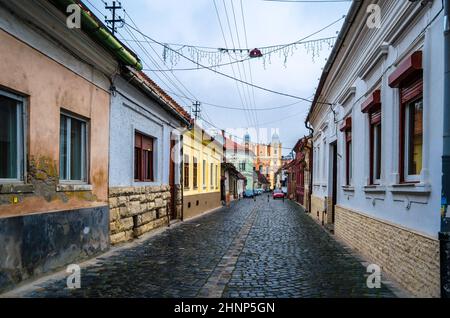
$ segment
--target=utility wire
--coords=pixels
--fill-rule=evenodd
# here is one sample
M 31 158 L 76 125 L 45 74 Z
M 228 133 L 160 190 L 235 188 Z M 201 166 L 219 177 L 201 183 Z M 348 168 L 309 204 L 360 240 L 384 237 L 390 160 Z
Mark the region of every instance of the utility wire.
M 176 75 L 172 73 L 172 75 L 174 78 L 189 95 L 196 99 L 196 96 L 183 84 L 181 80 L 180 81 Z M 134 21 L 130 15 L 125 11 L 125 14 L 130 20 L 136 28 L 138 28 L 137 24 Z M 153 47 L 149 46 L 158 57 L 161 61 L 163 64 L 164 62 L 160 57 Z M 174 85 L 173 81 L 170 80 L 171 84 L 178 88 L 178 90 L 182 92 L 184 94 L 177 84 Z M 156 63 L 157 67 L 159 67 L 159 63 L 157 61 L 153 61 Z M 130 34 L 132 33 L 130 32 L 129 32 Z M 168 79 L 170 78 L 168 77 L 167 77 Z
M 210 103 L 195 99 L 190 100 L 195 101 L 199 101 L 202 105 L 206 105 L 211 106 L 216 108 L 232 110 L 242 111 L 246 111 L 249 109 L 240 108 L 242 107 L 230 106 L 222 105 L 211 103 Z M 298 101 L 296 102 L 279 106 L 270 107 L 266 108 L 252 108 L 249 110 L 256 111 L 265 111 L 278 110 L 294 106 L 299 104 L 303 101 Z M 188 99 L 190 98 L 183 95 L 176 95 L 178 94 L 172 91 L 168 91 L 166 92 L 176 96 L 181 97 Z
M 227 74 L 213 69 L 207 66 L 203 65 L 184 55 L 174 50 L 162 43 L 156 42 L 160 45 L 174 52 L 192 63 L 197 65 L 203 68 L 210 70 L 210 71 L 228 78 L 256 88 L 264 91 L 283 96 L 305 101 L 311 103 L 312 103 L 312 100 L 286 93 L 280 92 L 260 86 L 243 81 Z M 144 37 L 153 41 L 156 41 L 139 30 L 130 25 L 126 21 L 125 24 L 139 33 Z M 328 105 L 331 103 L 318 102 L 318 104 L 323 104 Z
M 295 3 L 319 3 L 337 3 L 350 2 L 353 0 L 264 0 L 262 1 L 269 2 L 281 2 L 290 3 L 288 2 Z
M 282 45 L 268 46 L 264 48 L 274 48 L 270 51 L 264 53 L 267 55 L 282 50 L 289 46 L 296 45 L 305 44 L 305 43 L 317 41 L 315 40 L 305 41 L 308 39 L 315 35 L 316 35 L 333 26 L 343 20 L 346 16 L 344 16 L 336 20 L 317 31 L 305 37 L 294 42 Z M 248 60 L 255 59 L 251 57 L 247 57 L 245 58 L 234 61 L 230 61 L 229 63 L 218 64 L 213 66 L 204 66 L 194 61 L 197 66 L 196 68 L 180 69 L 164 70 L 166 71 L 179 70 L 197 70 L 201 67 L 206 69 L 214 67 L 215 68 L 243 62 Z M 182 56 L 182 54 L 173 48 L 169 47 L 169 44 L 165 44 L 154 39 L 148 36 L 145 42 L 151 42 L 159 45 L 164 47 L 169 50 L 177 54 Z M 328 38 L 324 38 L 323 40 L 330 39 L 337 38 L 335 37 Z M 318 39 L 319 40 L 323 39 Z
M 213 0 L 213 3 L 217 17 L 221 31 L 225 46 L 226 47 L 228 47 L 228 45 L 225 34 L 224 30 L 220 17 L 219 11 L 215 0 Z M 241 102 L 241 103 L 245 110 L 247 108 L 241 93 L 239 86 L 237 82 L 235 82 Z M 248 112 L 245 112 L 245 116 L 248 126 L 250 126 L 250 118 L 247 113 Z M 236 77 L 236 73 L 232 64 L 231 67 L 234 77 Z M 228 53 L 227 51 L 230 62 L 231 62 L 231 57 L 229 51 Z
M 243 5 L 243 1 L 241 0 L 240 1 L 240 7 L 242 20 L 243 28 L 244 28 L 245 44 L 248 48 L 249 47 L 248 42 L 247 30 L 246 25 L 244 11 Z M 251 84 L 253 85 L 253 76 L 251 64 L 249 60 L 247 60 L 248 65 L 249 69 L 250 77 Z M 256 108 L 256 103 L 255 90 L 253 86 L 252 87 L 252 91 L 254 107 Z M 259 124 L 258 112 L 254 111 L 255 115 L 257 124 Z M 258 133 L 257 139 L 259 142 L 259 135 Z M 245 64 L 244 67 L 245 69 Z
M 242 46 L 241 45 L 235 12 L 233 2 L 234 1 L 230 0 L 232 9 L 234 24 L 234 25 L 236 32 L 237 43 L 240 48 Z M 230 21 L 227 8 L 225 4 L 225 0 L 222 0 L 223 2 L 224 7 L 228 25 L 230 33 L 230 35 L 232 39 L 233 46 L 235 46 L 234 44 L 232 32 L 230 24 Z M 253 104 L 252 103 L 251 97 L 250 95 L 249 86 L 245 86 L 245 90 L 247 94 L 248 101 L 247 108 L 250 108 L 249 104 Z M 249 116 L 255 126 L 257 127 L 257 123 L 255 115 L 249 109 Z M 246 65 L 242 65 L 243 66 L 244 82 L 248 82 L 245 66 Z M 239 79 L 242 79 L 241 67 L 238 63 L 237 68 L 238 66 L 239 75 Z

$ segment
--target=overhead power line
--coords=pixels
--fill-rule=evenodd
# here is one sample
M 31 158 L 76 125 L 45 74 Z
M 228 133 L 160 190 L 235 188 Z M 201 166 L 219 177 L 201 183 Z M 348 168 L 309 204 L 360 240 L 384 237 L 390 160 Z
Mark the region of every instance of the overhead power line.
M 322 32 L 338 23 L 345 18 L 345 15 L 321 29 L 301 39 L 290 43 L 259 47 L 256 49 L 260 52 L 261 56 L 255 56 L 250 53 L 254 51 L 250 49 L 247 43 L 247 48 L 243 49 L 236 46 L 233 41 L 232 49 L 227 45 L 223 48 L 212 48 L 205 50 L 193 45 L 181 44 L 176 45 L 150 39 L 147 41 L 157 44 L 163 44 L 163 59 L 171 64 L 171 69 L 174 70 L 174 66 L 178 63 L 180 55 L 190 56 L 191 59 L 203 64 L 203 59 L 208 59 L 208 67 L 213 67 L 215 68 L 244 62 L 251 59 L 262 60 L 265 67 L 268 58 L 269 63 L 271 55 L 278 52 L 284 56 L 284 63 L 287 63 L 288 56 L 293 54 L 294 50 L 297 50 L 297 46 L 304 45 L 308 53 L 312 53 L 313 59 L 320 53 L 323 45 L 327 45 L 331 48 L 334 44 L 336 37 L 331 37 L 306 41 L 315 35 Z M 230 62 L 222 63 L 223 54 L 227 54 L 230 59 Z M 196 70 L 200 67 L 188 69 L 179 69 L 182 70 Z M 231 61 L 232 57 L 235 61 Z
M 295 3 L 335 3 L 352 2 L 352 0 L 264 0 L 262 1 L 269 2 L 281 2 L 290 3 L 288 2 Z
M 218 68 L 222 67 L 236 64 L 240 63 L 249 62 L 250 64 L 250 61 L 256 59 L 247 57 L 246 58 L 238 59 L 230 62 L 215 64 L 216 65 L 211 65 L 208 67 L 214 68 Z M 337 39 L 337 35 L 332 37 L 328 37 L 315 39 L 312 40 L 302 41 L 297 42 L 297 45 L 306 45 L 319 42 L 333 42 Z M 198 67 L 184 68 L 172 68 L 163 70 L 159 70 L 149 69 L 148 71 L 164 72 L 181 71 L 196 71 L 205 69 L 200 67 L 196 66 Z M 126 39 L 122 39 L 123 41 L 132 42 L 135 40 Z M 140 40 L 140 42 L 147 42 L 144 40 Z M 255 58 L 258 59 L 260 58 Z
M 222 105 L 200 101 L 201 104 L 211 106 L 217 108 L 232 110 L 243 111 L 249 111 L 247 110 L 256 111 L 267 111 L 278 110 L 291 107 L 299 104 L 303 101 L 298 101 L 293 103 L 277 106 L 265 108 L 246 108 L 246 109 L 239 107 Z M 175 96 L 193 101 L 194 102 L 198 101 L 197 99 L 190 98 L 184 95 L 180 95 L 172 91 L 167 90 L 166 92 Z
M 253 84 L 247 82 L 211 68 L 212 67 L 205 66 L 182 54 L 173 50 L 174 52 L 192 63 L 197 65 L 203 68 L 210 70 L 210 71 L 228 78 L 233 80 L 256 88 L 264 91 L 279 95 L 296 99 L 301 100 L 311 103 L 314 101 L 305 98 L 290 94 L 277 91 Z M 158 42 L 149 36 L 132 26 L 127 23 L 125 24 L 130 27 L 130 28 L 139 33 L 144 37 L 151 40 L 151 41 L 155 41 L 159 45 L 167 47 L 165 44 Z M 320 104 L 331 105 L 328 103 L 318 102 Z M 172 50 L 169 46 L 168 49 Z

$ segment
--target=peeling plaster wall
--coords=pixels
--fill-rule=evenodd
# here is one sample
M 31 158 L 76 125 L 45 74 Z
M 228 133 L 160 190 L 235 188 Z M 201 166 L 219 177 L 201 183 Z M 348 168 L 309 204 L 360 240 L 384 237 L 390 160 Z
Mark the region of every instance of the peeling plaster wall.
M 27 178 L 26 183 L 33 186 L 25 193 L 5 193 L 4 188 L 0 192 L 0 218 L 34 213 L 102 206 L 107 205 L 108 182 L 109 108 L 110 98 L 108 92 L 94 85 L 80 76 L 0 29 L 0 56 L 2 60 L 0 64 L 0 87 L 5 90 L 25 97 L 27 120 L 25 141 L 27 145 Z M 56 192 L 56 186 L 59 181 L 59 147 L 60 113 L 62 109 L 86 118 L 88 122 L 89 182 L 92 186 L 92 191 L 84 192 Z M 15 198 L 19 199 L 17 204 L 11 204 Z

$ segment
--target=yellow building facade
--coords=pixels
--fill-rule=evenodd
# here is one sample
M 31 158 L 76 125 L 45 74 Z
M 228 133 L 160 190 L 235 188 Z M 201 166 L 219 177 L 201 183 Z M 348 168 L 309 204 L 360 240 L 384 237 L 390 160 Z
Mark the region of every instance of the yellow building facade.
M 222 206 L 221 197 L 221 165 L 223 153 L 223 145 L 212 137 L 196 124 L 194 128 L 184 133 L 183 138 L 183 218 L 188 219 L 213 210 Z

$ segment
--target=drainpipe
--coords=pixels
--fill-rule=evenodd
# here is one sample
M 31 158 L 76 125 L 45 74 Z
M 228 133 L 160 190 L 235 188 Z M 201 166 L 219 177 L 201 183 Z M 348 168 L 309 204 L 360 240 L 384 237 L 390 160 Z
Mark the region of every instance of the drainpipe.
M 441 230 L 439 234 L 440 246 L 440 255 L 441 259 L 440 263 L 441 273 L 441 298 L 449 298 L 450 294 L 450 216 L 448 210 L 448 206 L 450 198 L 450 111 L 450 19 L 450 0 L 444 0 L 444 64 L 444 117 L 443 142 L 444 146 L 442 162 L 442 197 Z
M 314 178 L 313 171 L 313 164 L 314 156 L 313 151 L 314 147 L 313 142 L 314 129 L 310 126 L 308 121 L 305 121 L 305 126 L 310 132 L 310 136 L 306 137 L 311 139 L 310 156 L 309 168 L 310 172 L 309 191 L 308 198 L 309 196 L 308 205 L 308 209 L 309 213 L 312 213 L 312 203 L 313 181 L 313 176 Z

